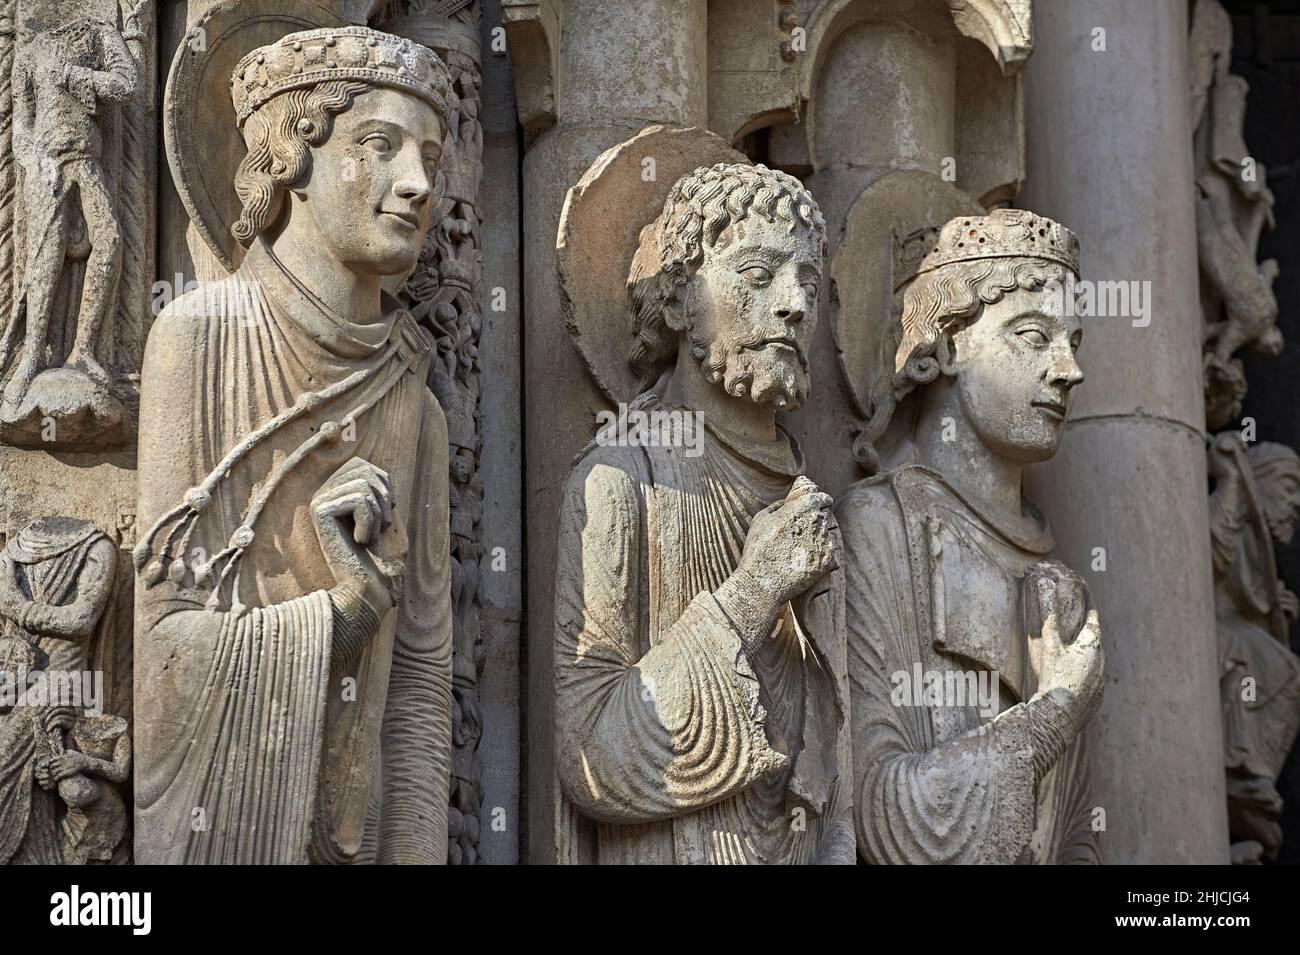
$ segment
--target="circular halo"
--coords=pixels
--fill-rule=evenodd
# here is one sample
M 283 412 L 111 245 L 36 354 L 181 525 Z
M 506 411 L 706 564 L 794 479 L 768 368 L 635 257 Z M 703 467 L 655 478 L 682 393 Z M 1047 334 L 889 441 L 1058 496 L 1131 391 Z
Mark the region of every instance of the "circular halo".
M 198 233 L 228 272 L 237 270 L 245 251 L 230 231 L 242 208 L 234 189 L 233 174 L 246 153 L 230 93 L 230 81 L 235 66 L 245 54 L 297 31 L 348 25 L 335 12 L 312 0 L 228 0 L 208 10 L 183 38 L 172 62 L 164 99 L 164 141 L 175 187 Z
M 982 205 L 958 188 L 926 171 L 904 170 L 885 174 L 863 190 L 847 215 L 842 237 L 829 266 L 837 304 L 831 311 L 831 325 L 841 370 L 858 412 L 865 417 L 871 414 L 870 397 L 880 375 L 893 372 L 894 355 L 889 351 L 894 286 L 893 267 L 893 240 L 930 225 L 941 225 L 956 216 L 986 214 Z
M 601 154 L 566 195 L 557 234 L 557 260 L 564 320 L 573 341 L 598 385 L 613 402 L 629 402 L 637 396 L 640 384 L 627 362 L 632 340 L 626 282 L 643 227 L 657 219 L 676 180 L 700 167 L 723 162 L 748 164 L 751 160 L 702 127 L 680 128 L 654 124 Z M 653 179 L 645 180 L 645 159 L 653 159 Z

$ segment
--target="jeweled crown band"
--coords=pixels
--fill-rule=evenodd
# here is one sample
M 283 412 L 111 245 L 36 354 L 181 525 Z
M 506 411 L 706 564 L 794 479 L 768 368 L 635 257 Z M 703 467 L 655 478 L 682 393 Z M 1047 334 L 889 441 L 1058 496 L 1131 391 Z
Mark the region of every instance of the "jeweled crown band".
M 410 91 L 432 104 L 444 123 L 455 100 L 447 68 L 433 51 L 411 40 L 363 27 L 355 26 L 309 30 L 290 34 L 275 43 L 255 49 L 240 60 L 231 78 L 231 93 L 240 128 L 258 107 L 282 92 L 333 80 L 353 80 Z
M 1013 257 L 1030 257 L 1055 262 L 1079 276 L 1079 243 L 1074 233 L 1059 223 L 1025 210 L 995 209 L 986 216 L 968 216 L 952 219 L 941 227 L 931 226 L 911 233 L 894 241 L 894 290 L 921 274 L 957 262 Z

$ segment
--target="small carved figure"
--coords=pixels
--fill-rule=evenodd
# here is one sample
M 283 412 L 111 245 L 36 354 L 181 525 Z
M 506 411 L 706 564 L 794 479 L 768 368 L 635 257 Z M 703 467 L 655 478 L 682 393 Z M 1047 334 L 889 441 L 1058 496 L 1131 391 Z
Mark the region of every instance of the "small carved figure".
M 0 745 L 0 864 L 59 864 L 63 862 L 56 795 L 50 782 L 39 783 L 37 777 L 38 767 L 46 765 L 52 757 L 51 737 L 60 737 L 73 718 L 67 708 L 54 709 L 30 700 L 26 694 L 27 677 L 44 667 L 43 657 L 33 645 L 18 636 L 0 636 Z
M 1300 728 L 1300 661 L 1287 645 L 1290 629 L 1299 608 L 1295 595 L 1279 580 L 1272 542 L 1290 543 L 1300 503 L 1300 456 L 1287 446 L 1263 442 L 1248 448 L 1236 432 L 1217 435 L 1209 451 L 1209 473 L 1217 484 L 1209 499 L 1220 659 L 1229 820 L 1234 837 L 1233 858 L 1238 864 L 1275 858 L 1281 845 L 1281 799 L 1275 783 Z
M 0 345 L 0 373 L 9 372 L 0 403 L 0 416 L 11 425 L 31 414 L 33 404 L 66 401 L 55 393 L 72 390 L 90 403 L 116 402 L 105 394 L 113 382 L 98 353 L 105 319 L 113 309 L 122 259 L 122 241 L 114 194 L 105 167 L 103 125 L 112 111 L 131 101 L 137 92 L 144 40 L 139 17 L 147 0 L 135 0 L 125 13 L 123 27 L 81 16 L 33 37 L 17 54 L 14 73 L 13 150 L 22 170 L 25 233 L 25 259 L 20 288 Z M 83 377 L 75 381 L 66 373 L 38 397 L 28 394 L 53 350 L 67 355 L 63 365 Z M 79 290 L 69 290 L 67 300 L 77 304 L 75 327 L 53 329 L 54 316 L 67 275 L 78 276 L 75 261 L 83 271 Z
M 30 646 L 33 655 L 28 659 L 15 647 L 29 673 L 42 672 L 46 691 L 38 724 L 43 721 L 45 732 L 35 738 L 34 779 L 42 791 L 57 791 L 67 811 L 59 806 L 62 862 L 111 859 L 119 849 L 125 854 L 126 810 L 116 786 L 126 780 L 130 764 L 130 743 L 125 719 L 100 712 L 104 698 L 69 700 L 64 694 L 89 687 L 102 693 L 102 676 L 97 686 L 89 665 L 89 647 L 109 600 L 117 564 L 115 545 L 94 523 L 63 517 L 48 517 L 33 521 L 13 536 L 0 556 L 0 614 L 5 620 L 5 638 Z M 86 752 L 95 739 L 110 738 L 120 741 L 109 745 L 106 766 Z M 21 755 L 25 736 L 7 742 Z M 43 813 L 48 808 L 41 796 L 32 804 Z M 90 780 L 86 772 L 99 776 L 104 782 Z

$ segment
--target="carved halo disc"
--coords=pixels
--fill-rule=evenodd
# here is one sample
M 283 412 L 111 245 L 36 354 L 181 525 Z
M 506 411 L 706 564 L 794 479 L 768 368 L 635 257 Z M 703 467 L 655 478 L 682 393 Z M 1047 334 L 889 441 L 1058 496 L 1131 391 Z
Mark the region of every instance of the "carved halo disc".
M 233 186 L 233 174 L 246 152 L 231 98 L 230 81 L 235 66 L 246 53 L 297 31 L 347 24 L 327 7 L 310 0 L 235 0 L 217 5 L 202 16 L 179 45 L 169 74 L 164 101 L 164 133 L 166 150 L 175 186 L 196 230 L 227 270 L 233 272 L 242 260 L 245 251 L 230 231 L 242 208 Z
M 870 396 L 880 375 L 892 372 L 897 338 L 891 327 L 893 295 L 893 239 L 931 225 L 940 225 L 957 216 L 983 214 L 986 210 L 966 193 L 926 171 L 904 170 L 883 175 L 862 192 L 847 215 L 843 235 L 829 266 L 835 293 L 830 315 L 832 331 L 842 372 L 859 414 L 869 415 Z
M 626 281 L 643 227 L 657 219 L 670 190 L 678 179 L 699 167 L 723 162 L 746 163 L 750 161 L 719 137 L 699 127 L 682 128 L 654 124 L 601 154 L 566 195 L 557 236 L 557 260 L 565 325 L 600 389 L 614 402 L 629 402 L 637 396 L 639 383 L 628 363 L 632 337 Z

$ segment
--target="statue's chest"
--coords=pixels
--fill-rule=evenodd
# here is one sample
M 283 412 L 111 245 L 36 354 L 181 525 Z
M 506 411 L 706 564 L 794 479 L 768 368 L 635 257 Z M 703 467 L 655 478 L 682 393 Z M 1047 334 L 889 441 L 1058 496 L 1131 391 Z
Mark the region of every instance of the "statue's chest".
M 928 556 L 934 651 L 944 657 L 960 661 L 959 666 L 974 668 L 981 679 L 992 679 L 991 686 L 1000 686 L 999 711 L 1033 694 L 1033 677 L 1027 663 L 1027 636 L 1023 603 L 1023 581 L 1033 556 L 988 533 L 981 525 L 951 511 L 928 516 L 925 528 Z

